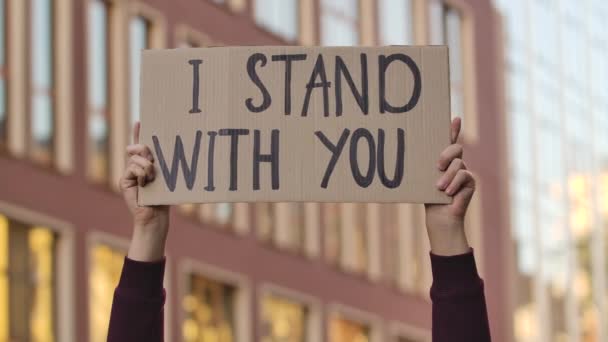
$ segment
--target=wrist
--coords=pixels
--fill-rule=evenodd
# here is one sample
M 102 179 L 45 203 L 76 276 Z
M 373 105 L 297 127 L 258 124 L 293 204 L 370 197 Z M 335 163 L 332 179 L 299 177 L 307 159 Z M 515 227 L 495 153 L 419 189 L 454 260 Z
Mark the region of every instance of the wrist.
M 149 262 L 155 262 L 163 259 L 165 255 L 165 247 L 168 230 L 167 228 L 149 227 L 136 225 L 133 230 L 133 233 L 128 253 L 129 258 L 136 261 Z
M 469 245 L 463 223 L 456 224 L 444 227 L 427 225 L 427 231 L 429 238 L 432 253 L 439 256 L 453 256 L 468 253 L 471 247 Z

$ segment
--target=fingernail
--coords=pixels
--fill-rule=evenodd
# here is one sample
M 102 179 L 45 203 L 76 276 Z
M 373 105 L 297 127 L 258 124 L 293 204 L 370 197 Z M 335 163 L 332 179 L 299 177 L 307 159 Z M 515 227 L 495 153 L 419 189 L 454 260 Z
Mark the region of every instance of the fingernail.
M 452 195 L 453 189 L 452 188 L 448 188 L 447 190 L 446 188 L 446 192 L 448 195 Z

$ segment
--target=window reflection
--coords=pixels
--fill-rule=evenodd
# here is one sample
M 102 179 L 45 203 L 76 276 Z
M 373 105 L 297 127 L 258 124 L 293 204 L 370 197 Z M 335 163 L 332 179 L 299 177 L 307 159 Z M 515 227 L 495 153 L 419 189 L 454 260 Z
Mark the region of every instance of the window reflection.
M 140 114 L 140 105 L 139 99 L 140 77 L 141 51 L 149 47 L 149 34 L 150 24 L 148 20 L 141 16 L 133 16 L 130 21 L 130 72 L 130 114 L 129 127 L 133 127 L 134 123 L 139 120 Z
M 5 216 L 0 215 L 0 341 L 26 341 L 49 342 L 55 341 L 55 307 L 54 309 L 56 237 L 52 231 L 45 227 L 32 227 L 9 219 Z
M 31 118 L 31 145 L 30 150 L 32 158 L 36 161 L 46 164 L 51 162 L 53 148 L 54 130 L 53 83 L 53 49 L 52 45 L 53 39 L 53 0 L 30 0 L 31 18 L 30 22 L 31 42 L 30 50 L 31 62 L 31 100 L 30 104 Z
M 298 33 L 299 17 L 298 19 L 299 0 L 255 0 L 254 14 L 257 23 L 272 32 L 282 37 L 288 41 L 295 41 L 298 37 Z
M 285 298 L 272 295 L 266 295 L 262 301 L 262 342 L 306 342 L 306 328 L 307 312 L 306 307 L 299 303 Z
M 323 45 L 334 46 L 348 46 L 357 45 L 360 39 L 359 36 L 359 0 L 321 0 L 321 41 Z
M 119 281 L 126 253 L 121 250 L 115 249 L 106 245 L 95 245 L 91 251 L 91 259 L 89 279 L 90 290 L 89 295 L 89 316 L 90 342 L 105 342 L 107 338 L 107 332 L 113 299 L 114 291 Z
M 189 293 L 183 298 L 182 307 L 185 312 L 185 320 L 182 327 L 182 333 L 185 342 L 230 342 L 234 341 L 234 312 L 235 288 L 231 286 L 212 280 L 200 275 L 192 274 L 188 278 Z
M 336 315 L 331 318 L 329 326 L 330 332 L 330 341 L 335 342 L 370 342 L 370 330 L 368 326 Z
M 89 3 L 88 74 L 88 95 L 89 107 L 88 126 L 89 148 L 89 175 L 94 181 L 103 182 L 107 180 L 109 175 L 109 138 L 108 83 L 108 16 L 107 5 L 104 0 L 94 0 Z

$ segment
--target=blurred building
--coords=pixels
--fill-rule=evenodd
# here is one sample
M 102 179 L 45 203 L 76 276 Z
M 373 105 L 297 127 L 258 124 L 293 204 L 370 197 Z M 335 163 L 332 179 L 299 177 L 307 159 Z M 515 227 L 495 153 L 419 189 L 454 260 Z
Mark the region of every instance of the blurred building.
M 450 44 L 452 104 L 454 114 L 463 116 L 467 163 L 478 175 L 480 187 L 467 219 L 467 227 L 485 282 L 495 341 L 508 341 L 511 333 L 507 275 L 508 203 L 502 115 L 499 20 L 489 0 L 213 0 L 0 0 L 0 341 L 105 341 L 110 307 L 131 232 L 130 217 L 115 186 L 123 168 L 130 126 L 138 117 L 139 59 L 140 49 L 196 46 L 293 44 L 318 45 Z M 185 205 L 174 210 L 167 254 L 166 341 L 390 341 L 411 342 L 430 341 L 431 306 L 428 296 L 431 279 L 423 207 L 411 205 L 284 203 Z M 596 191 L 587 178 L 570 178 L 580 191 Z M 571 115 L 587 115 L 590 111 L 579 111 Z
M 608 4 L 604 1 L 584 1 L 506 0 L 496 2 L 504 15 L 508 124 L 509 122 L 511 212 L 514 262 L 514 328 L 517 341 L 608 341 L 608 89 L 605 84 L 608 77 L 608 36 L 604 25 L 608 14 Z

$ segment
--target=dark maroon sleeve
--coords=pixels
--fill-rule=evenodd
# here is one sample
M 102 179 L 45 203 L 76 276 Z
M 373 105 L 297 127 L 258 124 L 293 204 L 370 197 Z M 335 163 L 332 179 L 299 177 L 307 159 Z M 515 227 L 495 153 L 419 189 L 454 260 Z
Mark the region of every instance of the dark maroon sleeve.
M 157 342 L 163 342 L 163 310 L 165 299 L 165 292 L 163 288 L 163 280 L 165 265 L 165 260 L 157 262 L 139 262 L 125 258 L 124 264 L 120 281 L 115 291 L 108 333 L 108 342 L 132 342 L 136 341 Z
M 470 253 L 448 257 L 431 254 L 431 259 L 433 278 L 433 283 L 430 293 L 433 305 L 432 320 L 432 326 L 433 342 L 487 342 L 491 341 L 484 291 L 483 281 L 478 274 L 472 249 Z

